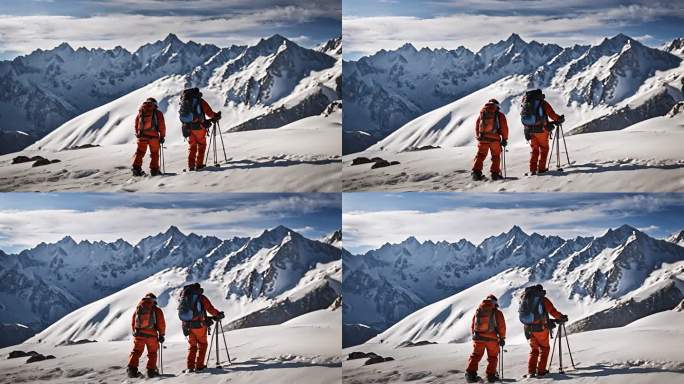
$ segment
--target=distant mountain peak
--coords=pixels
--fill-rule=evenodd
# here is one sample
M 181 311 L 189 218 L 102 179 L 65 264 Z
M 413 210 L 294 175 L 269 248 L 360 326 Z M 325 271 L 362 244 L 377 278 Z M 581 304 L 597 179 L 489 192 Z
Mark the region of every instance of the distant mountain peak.
M 173 33 L 169 33 L 164 39 L 163 42 L 168 43 L 183 43 L 178 37 L 177 35 Z

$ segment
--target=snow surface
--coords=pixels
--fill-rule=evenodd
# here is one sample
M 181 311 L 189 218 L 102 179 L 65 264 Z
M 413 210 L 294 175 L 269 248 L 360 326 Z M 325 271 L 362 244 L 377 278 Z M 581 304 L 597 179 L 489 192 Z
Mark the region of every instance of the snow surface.
M 550 168 L 552 172 L 544 176 L 524 177 L 529 168 L 529 147 L 524 141 L 522 130 L 511 129 L 510 143 L 506 152 L 507 180 L 492 182 L 473 182 L 470 173 L 476 149 L 472 139 L 474 122 L 466 121 L 465 125 L 448 136 L 450 146 L 429 150 L 401 152 L 377 149 L 379 143 L 372 149 L 343 157 L 343 191 L 475 191 L 542 192 L 556 191 L 571 192 L 661 192 L 684 191 L 684 159 L 681 146 L 684 141 L 684 121 L 680 114 L 673 117 L 658 117 L 643 121 L 623 130 L 565 136 L 572 166 L 568 167 L 565 160 L 565 153 L 561 141 L 561 154 L 564 173 L 555 172 L 555 154 Z M 351 165 L 352 160 L 360 156 L 371 158 L 378 156 L 389 161 L 400 161 L 399 165 L 370 170 L 371 164 Z M 414 143 L 407 129 L 407 136 L 401 138 L 403 143 Z M 403 134 L 403 128 L 382 142 L 391 142 L 395 135 Z M 488 173 L 489 159 L 486 160 L 484 172 Z M 429 119 L 432 124 L 432 116 L 426 115 L 418 119 Z M 454 121 L 453 116 L 445 123 L 447 127 Z M 441 133 L 437 132 L 428 137 L 439 138 Z M 430 135 L 427 131 L 414 131 L 416 135 L 423 133 Z M 506 92 L 503 86 L 500 92 Z
M 233 364 L 221 370 L 213 368 L 215 360 L 210 361 L 208 370 L 200 374 L 184 374 L 187 343 L 181 338 L 174 338 L 164 344 L 164 374 L 162 378 L 148 381 L 162 381 L 166 383 L 243 383 L 270 384 L 276 382 L 311 383 L 331 383 L 339 381 L 341 374 L 341 324 L 340 311 L 321 310 L 313 312 L 279 325 L 242 329 L 225 333 Z M 93 382 L 104 383 L 136 383 L 141 379 L 126 379 L 125 370 L 132 343 L 127 341 L 100 341 L 93 343 L 67 346 L 27 343 L 0 350 L 0 369 L 3 373 L 0 383 L 34 382 L 71 383 Z M 25 365 L 26 358 L 6 359 L 7 354 L 13 350 L 34 350 L 40 353 L 55 355 L 55 359 Z M 147 357 L 143 355 L 140 362 L 143 369 Z
M 504 380 L 535 383 L 549 383 L 559 379 L 566 383 L 599 383 L 603 384 L 644 383 L 668 383 L 681 382 L 684 378 L 684 357 L 681 346 L 684 339 L 684 329 L 675 325 L 684 322 L 684 312 L 666 311 L 649 316 L 622 328 L 608 329 L 569 335 L 569 341 L 577 369 L 566 368 L 566 374 L 558 374 L 557 355 L 551 369 L 552 374 L 547 379 L 520 379 L 526 372 L 529 345 L 519 338 L 509 340 L 505 348 L 504 361 Z M 405 348 L 395 348 L 391 345 L 369 343 L 342 350 L 346 354 L 355 351 L 374 352 L 383 356 L 391 356 L 396 360 L 363 367 L 364 359 L 343 362 L 343 382 L 348 383 L 408 382 L 415 383 L 446 383 L 463 382 L 464 371 L 471 348 L 470 341 L 456 344 L 443 343 Z M 485 359 L 480 362 L 480 375 L 484 375 Z M 564 366 L 569 363 L 568 355 L 563 355 Z M 522 327 L 513 323 L 509 328 Z
M 135 145 L 130 143 L 75 150 L 50 151 L 32 149 L 0 157 L 0 189 L 4 191 L 114 191 L 167 192 L 190 191 L 223 192 L 235 191 L 248 192 L 274 191 L 289 192 L 331 192 L 340 190 L 341 150 L 341 110 L 327 116 L 314 116 L 302 119 L 277 129 L 223 133 L 229 163 L 222 162 L 221 168 L 208 167 L 204 172 L 183 173 L 183 169 L 187 168 L 187 144 L 175 139 L 166 144 L 164 154 L 167 175 L 163 177 L 133 178 L 130 171 Z M 30 163 L 11 165 L 12 158 L 18 155 L 34 156 L 40 155 L 50 159 L 60 159 L 59 163 L 33 168 Z M 133 140 L 133 135 L 128 130 L 120 137 L 127 142 Z M 169 135 L 181 136 L 180 129 L 176 132 L 170 128 Z M 149 154 L 142 165 L 145 170 L 149 165 Z M 117 135 L 107 135 L 107 140 L 115 140 Z M 218 156 L 223 161 L 223 153 Z M 130 139 L 123 139 L 126 134 Z

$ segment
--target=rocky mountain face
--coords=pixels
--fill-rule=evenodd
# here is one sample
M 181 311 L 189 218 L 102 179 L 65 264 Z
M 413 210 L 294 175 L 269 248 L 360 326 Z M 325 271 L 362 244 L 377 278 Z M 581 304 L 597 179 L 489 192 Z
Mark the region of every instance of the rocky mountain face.
M 170 227 L 166 232 L 147 237 L 133 245 L 121 239 L 111 243 L 82 241 L 77 243 L 69 236 L 54 244 L 42 244 L 14 255 L 1 254 L 0 273 L 0 294 L 14 299 L 3 300 L 4 306 L 0 310 L 0 319 L 4 322 L 15 322 L 25 324 L 38 332 L 65 315 L 85 305 L 128 289 L 135 284 L 156 275 L 163 280 L 167 273 L 170 279 L 182 271 L 190 281 L 211 282 L 220 285 L 226 298 L 233 295 L 247 301 L 279 299 L 285 291 L 298 310 L 281 314 L 278 319 L 288 314 L 328 307 L 335 299 L 326 299 L 332 294 L 325 288 L 336 287 L 330 276 L 338 272 L 340 255 L 339 249 L 321 242 L 307 239 L 294 231 L 281 226 L 265 231 L 259 237 L 222 240 L 211 236 L 185 235 L 177 227 Z
M 316 50 L 303 48 L 279 35 L 275 35 L 252 46 L 234 46 L 222 48 L 209 44 L 182 41 L 172 33 L 163 40 L 144 45 L 132 53 L 120 47 L 111 50 L 79 48 L 75 50 L 65 43 L 49 51 L 38 50 L 10 61 L 0 62 L 0 82 L 5 90 L 0 101 L 0 114 L 4 121 L 13 121 L 12 126 L 0 126 L 0 131 L 23 131 L 35 140 L 39 140 L 73 118 L 127 95 L 135 94 L 135 102 L 128 113 L 134 115 L 142 98 L 133 92 L 161 79 L 178 77 L 178 88 L 196 86 L 201 88 L 214 87 L 220 102 L 212 103 L 217 107 L 222 106 L 245 110 L 255 109 L 254 116 L 267 112 L 270 106 L 292 110 L 285 121 L 319 114 L 334 99 L 335 91 L 323 82 L 330 81 L 334 84 L 336 57 Z M 166 112 L 169 104 L 177 105 L 178 92 L 174 93 L 174 100 L 158 99 L 160 108 Z M 102 129 L 106 118 L 82 128 L 91 131 Z M 275 105 L 280 101 L 289 101 L 288 105 Z M 321 94 L 330 98 L 326 102 L 321 101 Z
M 399 244 L 388 244 L 359 256 L 343 252 L 345 266 L 343 283 L 345 323 L 357 323 L 384 330 L 420 308 L 453 295 L 512 268 L 527 271 L 529 281 L 551 281 L 563 287 L 569 297 L 579 297 L 591 300 L 618 300 L 643 285 L 651 273 L 665 264 L 684 260 L 684 248 L 666 241 L 654 239 L 630 226 L 623 226 L 595 238 L 563 239 L 557 236 L 529 235 L 516 226 L 509 231 L 486 239 L 477 246 L 464 239 L 456 243 L 426 241 L 422 243 L 411 237 Z
M 425 48 L 418 50 L 408 44 L 394 51 L 381 51 L 371 56 L 344 63 L 344 92 L 349 114 L 344 116 L 344 125 L 348 135 L 349 148 L 364 147 L 353 140 L 350 132 L 363 131 L 379 141 L 416 118 L 510 76 L 526 76 L 526 88 L 509 90 L 506 100 L 499 100 L 505 107 L 509 98 L 518 97 L 528 88 L 538 87 L 558 94 L 567 107 L 578 108 L 582 111 L 596 110 L 599 117 L 578 122 L 578 133 L 622 128 L 648 118 L 664 115 L 674 103 L 682 98 L 681 83 L 678 89 L 671 89 L 671 74 L 662 75 L 668 84 L 646 87 L 644 98 L 625 107 L 619 104 L 631 97 L 661 71 L 677 70 L 682 58 L 670 52 L 648 47 L 623 34 L 604 40 L 596 46 L 576 46 L 563 48 L 553 44 L 528 43 L 515 34 L 506 40 L 487 45 L 475 53 L 461 47 L 455 50 L 433 49 Z M 519 100 L 509 102 L 519 105 Z

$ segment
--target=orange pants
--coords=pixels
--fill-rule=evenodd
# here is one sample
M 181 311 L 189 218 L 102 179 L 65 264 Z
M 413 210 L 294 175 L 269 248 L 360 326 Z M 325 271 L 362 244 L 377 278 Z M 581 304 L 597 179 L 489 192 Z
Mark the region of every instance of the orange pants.
M 206 138 L 207 134 L 206 129 L 202 128 L 203 129 L 192 130 L 190 131 L 189 142 L 188 167 L 191 168 L 200 167 L 204 165 L 204 157 L 207 144 Z
M 156 336 L 146 337 L 140 337 L 136 336 L 133 340 L 133 349 L 129 356 L 128 366 L 137 368 L 139 364 L 139 360 L 144 351 L 145 347 L 147 347 L 148 357 L 146 368 L 149 370 L 156 369 L 157 359 L 157 353 L 159 346 L 158 340 Z
M 201 368 L 205 368 L 205 357 L 208 345 L 208 341 L 207 336 L 208 328 L 206 326 L 199 328 L 191 328 L 188 338 L 189 346 L 187 360 L 187 369 Z
M 486 369 L 486 374 L 491 375 L 495 374 L 497 370 L 498 357 L 499 351 L 499 345 L 497 341 L 473 341 L 473 351 L 470 355 L 466 369 L 467 372 L 475 373 L 476 375 L 478 369 L 478 365 L 486 350 L 488 363 Z
M 491 161 L 492 159 L 490 170 L 492 174 L 501 174 L 500 164 L 501 154 L 502 148 L 499 141 L 479 141 L 477 153 L 475 158 L 472 170 L 474 171 L 481 172 L 483 168 L 483 164 L 486 157 L 489 152 L 491 152 Z
M 150 159 L 151 157 L 150 168 L 152 170 L 159 170 L 159 160 L 160 144 L 158 139 L 142 138 L 138 138 L 137 149 L 135 153 L 135 158 L 133 164 L 133 168 L 142 168 L 143 160 L 146 152 L 148 145 L 150 149 Z
M 546 367 L 550 350 L 550 334 L 548 328 L 540 332 L 531 332 L 530 335 L 529 344 L 531 348 L 528 360 L 528 373 L 537 373 L 546 371 Z
M 531 153 L 529 166 L 530 172 L 537 172 L 538 170 L 545 171 L 547 170 L 546 162 L 549 151 L 549 131 L 545 131 L 540 133 L 533 133 L 530 141 Z

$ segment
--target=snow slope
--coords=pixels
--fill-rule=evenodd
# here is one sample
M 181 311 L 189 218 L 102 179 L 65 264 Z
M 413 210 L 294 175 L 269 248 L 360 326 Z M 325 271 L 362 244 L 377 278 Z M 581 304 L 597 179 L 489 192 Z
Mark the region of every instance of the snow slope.
M 214 359 L 209 364 L 209 368 L 201 374 L 184 374 L 187 344 L 182 338 L 168 341 L 164 344 L 164 374 L 162 381 L 170 383 L 258 383 L 269 384 L 274 382 L 329 383 L 339 381 L 341 374 L 340 311 L 321 310 L 294 319 L 284 324 L 231 331 L 225 333 L 233 364 L 220 370 L 214 368 Z M 3 373 L 0 383 L 32 382 L 69 383 L 95 382 L 104 383 L 134 383 L 140 379 L 127 379 L 125 373 L 126 361 L 132 345 L 127 339 L 120 341 L 99 341 L 95 343 L 67 346 L 28 343 L 0 350 L 0 369 Z M 54 355 L 56 359 L 26 365 L 24 358 L 6 360 L 6 354 L 17 349 L 26 351 L 31 350 Z M 144 355 L 141 360 L 143 364 L 147 360 Z M 227 359 L 222 351 L 222 360 Z
M 548 175 L 533 177 L 524 177 L 529 170 L 529 146 L 525 144 L 522 132 L 512 128 L 510 142 L 506 155 L 507 174 L 508 180 L 493 182 L 473 182 L 470 173 L 476 149 L 468 136 L 473 134 L 472 124 L 454 128 L 452 135 L 442 137 L 440 131 L 432 132 L 428 129 L 414 131 L 419 138 L 443 139 L 463 146 L 416 151 L 397 152 L 380 150 L 371 150 L 343 157 L 343 191 L 472 191 L 547 192 L 551 191 L 578 192 L 663 192 L 684 191 L 684 160 L 681 155 L 681 144 L 684 140 L 684 125 L 682 114 L 669 117 L 656 117 L 643 121 L 623 130 L 565 136 L 572 165 L 568 167 L 565 160 L 565 152 L 561 144 L 562 165 L 565 173 L 555 172 L 555 154 Z M 390 161 L 400 161 L 399 165 L 370 170 L 370 164 L 351 166 L 352 159 L 360 156 L 372 158 L 377 156 Z M 407 132 L 401 143 L 413 143 L 412 134 Z M 453 122 L 447 113 L 447 127 Z M 488 173 L 489 163 L 487 159 L 484 171 Z M 404 133 L 397 130 L 396 135 Z
M 231 191 L 252 192 L 266 191 L 299 192 L 331 192 L 340 190 L 341 150 L 341 110 L 301 119 L 278 129 L 223 133 L 228 159 L 226 164 L 219 147 L 220 168 L 209 167 L 204 172 L 190 173 L 181 172 L 187 167 L 187 144 L 181 142 L 166 144 L 164 153 L 167 176 L 160 178 L 133 178 L 130 172 L 135 146 L 131 144 L 108 145 L 86 149 L 57 151 L 37 150 L 28 150 L 0 157 L 0 179 L 3 191 L 63 191 L 67 190 L 164 192 L 199 191 L 227 192 Z M 33 168 L 30 163 L 11 165 L 11 159 L 17 155 L 35 156 L 39 155 L 52 159 L 60 159 L 60 163 Z M 149 167 L 149 154 L 145 159 L 143 167 Z M 115 137 L 107 134 L 107 139 Z
M 568 355 L 563 356 L 566 374 L 558 373 L 558 360 L 555 356 L 549 379 L 520 379 L 526 372 L 529 347 L 523 340 L 509 340 L 505 348 L 504 361 L 504 378 L 508 381 L 514 381 L 535 383 L 561 380 L 565 383 L 599 383 L 603 384 L 680 382 L 684 377 L 684 358 L 681 353 L 681 344 L 684 340 L 684 329 L 672 325 L 684 322 L 684 312 L 666 311 L 644 318 L 625 327 L 601 330 L 570 335 L 568 339 L 577 369 L 568 368 Z M 454 344 L 436 344 L 404 348 L 395 348 L 390 345 L 369 343 L 343 350 L 345 354 L 355 351 L 374 352 L 383 356 L 394 357 L 394 361 L 363 367 L 364 359 L 343 362 L 343 382 L 350 383 L 391 382 L 396 383 L 443 383 L 464 382 L 463 376 L 468 357 L 471 351 L 471 342 Z M 482 360 L 479 373 L 483 375 L 486 359 Z

